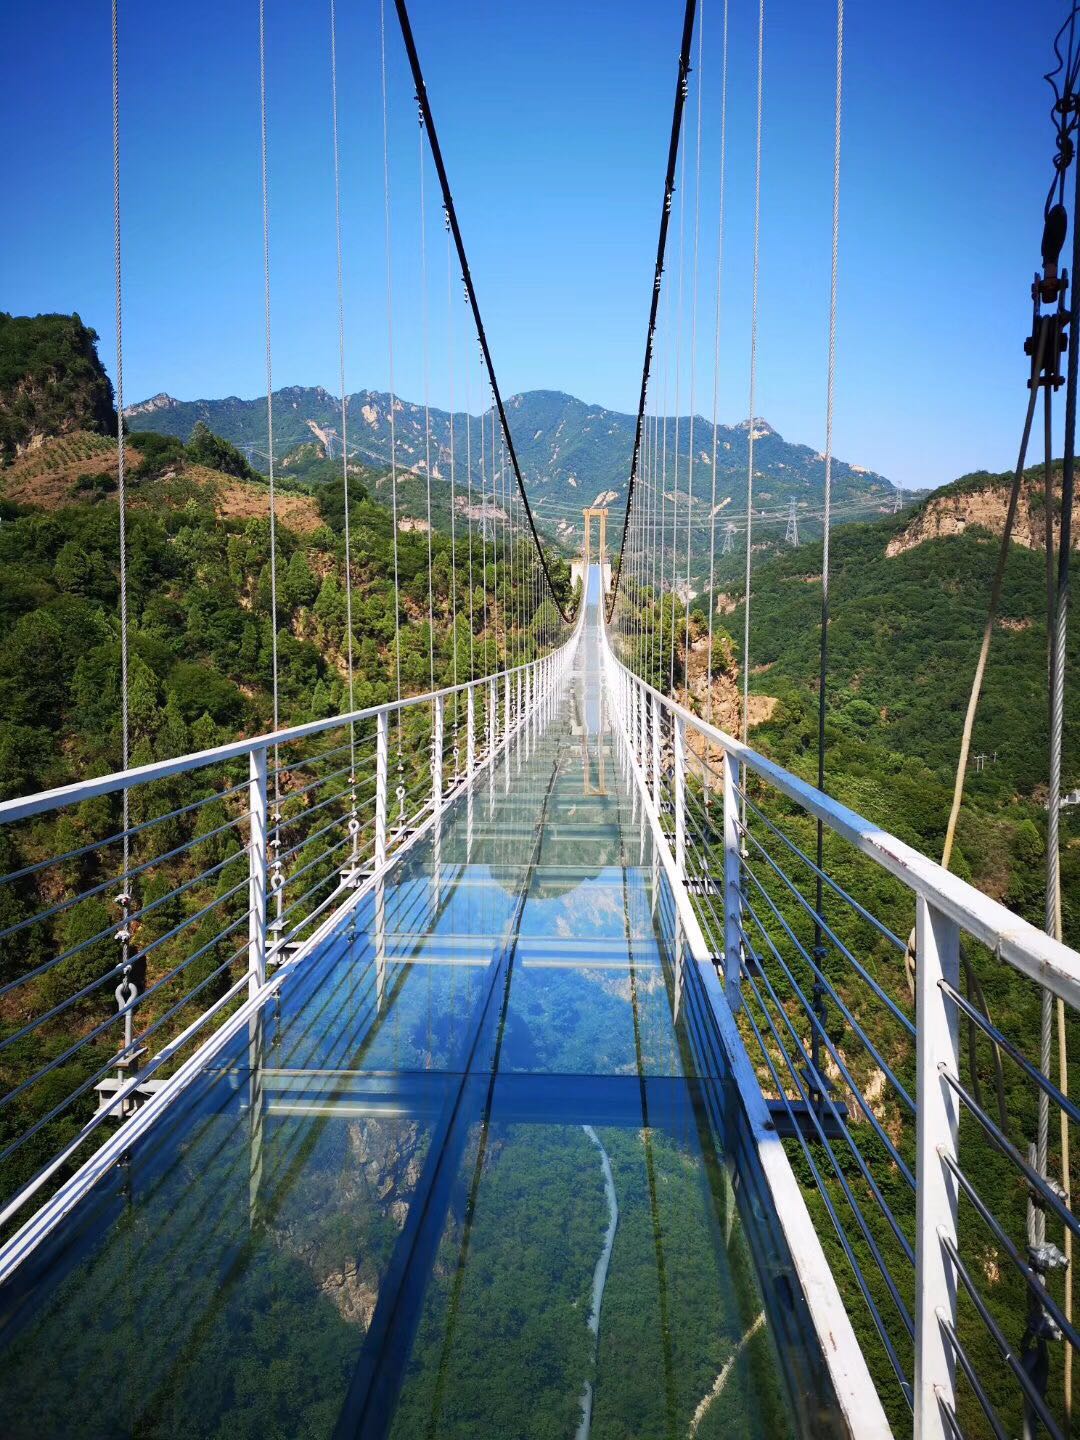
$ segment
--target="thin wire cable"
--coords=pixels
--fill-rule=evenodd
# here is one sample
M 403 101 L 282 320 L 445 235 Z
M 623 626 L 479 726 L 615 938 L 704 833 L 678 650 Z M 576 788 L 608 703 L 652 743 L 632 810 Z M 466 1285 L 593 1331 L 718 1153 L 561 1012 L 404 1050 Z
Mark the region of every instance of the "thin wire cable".
M 713 658 L 714 620 L 716 608 L 715 581 L 715 535 L 718 445 L 719 388 L 721 342 L 722 286 L 725 216 L 726 150 L 729 13 L 729 0 L 724 0 L 721 74 L 719 207 L 717 239 L 716 299 L 714 325 L 714 357 L 712 412 L 709 602 L 708 653 L 707 658 L 707 718 L 710 725 L 713 720 Z
M 259 0 L 259 19 L 261 185 L 263 245 L 265 362 L 266 384 L 271 625 L 271 653 L 273 728 L 275 734 L 280 728 L 278 640 L 276 514 L 273 421 L 270 236 L 265 25 L 265 0 Z M 271 857 L 270 888 L 274 895 L 277 915 L 280 920 L 284 896 L 284 876 L 281 857 L 281 792 L 279 750 L 274 746 L 274 794 L 267 854 Z
M 429 677 L 431 691 L 435 690 L 433 559 L 432 546 L 431 464 L 430 385 L 430 325 L 427 266 L 424 118 L 422 106 L 419 113 L 419 212 L 420 234 L 420 271 L 423 387 L 424 413 L 427 540 L 428 618 Z
M 765 0 L 759 0 L 757 75 L 755 189 L 753 235 L 753 263 L 749 395 L 747 498 L 744 613 L 742 739 L 747 743 L 749 734 L 749 691 L 752 546 L 753 462 L 754 450 L 754 413 L 756 393 L 758 302 L 760 254 L 760 203 L 761 181 L 764 26 Z
M 113 0 L 111 14 L 112 58 L 113 215 L 116 351 L 116 380 L 120 611 L 121 723 L 122 769 L 129 769 L 130 753 L 127 549 L 126 516 L 126 468 L 123 381 L 122 270 L 120 164 L 119 43 L 118 0 Z M 130 861 L 130 818 L 129 793 L 126 787 L 122 792 L 123 870 L 122 904 L 126 915 Z
M 348 437 L 345 351 L 344 296 L 337 74 L 336 0 L 330 0 L 332 123 L 335 204 L 336 271 L 337 279 L 339 384 L 341 403 L 342 478 L 344 507 L 345 584 L 347 681 L 350 713 L 355 711 L 354 652 L 351 560 L 350 497 L 348 467 Z M 355 726 L 350 723 L 350 753 L 352 781 L 355 786 Z
M 685 212 L 686 144 L 681 147 L 679 195 L 679 244 L 677 298 L 674 353 L 675 357 L 674 435 L 671 578 L 671 603 L 672 625 L 669 665 L 668 694 L 675 696 L 676 612 L 678 566 L 679 460 L 681 390 L 681 351 L 683 316 L 685 256 Z
M 391 198 L 390 182 L 388 82 L 386 60 L 385 0 L 380 0 L 379 12 L 384 190 L 384 224 L 386 259 L 387 337 L 388 357 L 390 450 L 391 462 L 392 536 L 394 592 L 394 636 L 396 696 L 399 703 L 402 695 L 401 674 L 399 559 L 398 548 L 397 469 L 394 358 Z M 401 712 L 398 708 L 398 759 L 400 772 L 402 747 L 401 726 Z
M 817 787 L 824 792 L 826 765 L 826 692 L 828 661 L 828 635 L 830 619 L 830 563 L 833 433 L 835 402 L 836 336 L 838 285 L 843 61 L 844 18 L 844 0 L 837 1 L 832 237 L 829 314 L 827 378 L 822 579 L 819 662 Z M 816 829 L 816 857 L 819 873 L 823 867 L 824 829 L 819 817 Z M 823 883 L 820 872 L 817 878 L 817 914 L 821 914 L 823 902 Z M 820 920 L 815 920 L 816 946 L 821 944 Z
M 447 369 L 449 393 L 449 443 L 450 499 L 451 575 L 449 613 L 452 638 L 452 671 L 455 688 L 459 683 L 458 594 L 456 517 L 456 455 L 455 432 L 454 347 L 452 268 L 449 223 L 447 218 L 445 229 L 446 236 L 447 310 Z M 459 757 L 458 734 L 460 696 L 455 693 L 453 722 L 455 773 Z
M 1078 163 L 1074 182 L 1071 311 L 1069 331 L 1057 586 L 1052 614 L 1053 630 L 1050 671 L 1050 750 L 1045 921 L 1047 931 L 1060 941 L 1062 937 L 1060 854 L 1060 807 L 1062 780 L 1065 673 L 1070 587 L 1078 375 L 1080 364 L 1080 167 Z M 1067 1030 L 1062 999 L 1055 1005 L 1060 1086 L 1067 1094 L 1068 1076 Z M 1068 1118 L 1063 1110 L 1060 1119 L 1061 1165 L 1066 1204 L 1072 1205 Z M 1066 1261 L 1065 1314 L 1071 1322 L 1073 1312 L 1072 1235 L 1066 1227 L 1064 1246 Z M 1064 1380 L 1064 1398 L 1067 1419 L 1072 1414 L 1072 1350 L 1067 1344 Z M 1070 62 L 1074 35 L 1070 27 Z
M 705 0 L 700 0 L 698 27 L 698 67 L 695 157 L 695 191 L 692 258 L 691 305 L 691 335 L 687 495 L 685 584 L 686 594 L 684 641 L 684 687 L 687 704 L 690 699 L 690 653 L 691 538 L 692 534 L 694 478 L 694 439 L 696 392 L 700 224 L 702 125 L 702 113 L 704 61 L 704 22 Z
M 469 681 L 476 679 L 475 670 L 474 541 L 474 526 L 472 484 L 473 476 L 471 416 L 471 387 L 469 379 L 469 367 L 467 363 L 463 368 L 465 393 L 464 397 L 466 429 L 466 466 L 467 488 L 469 603 Z

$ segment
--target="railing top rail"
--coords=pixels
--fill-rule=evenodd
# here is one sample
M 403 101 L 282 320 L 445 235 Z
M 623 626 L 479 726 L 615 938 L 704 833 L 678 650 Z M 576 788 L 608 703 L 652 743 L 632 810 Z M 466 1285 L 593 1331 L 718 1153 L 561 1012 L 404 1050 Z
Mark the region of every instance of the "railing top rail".
M 956 922 L 963 930 L 998 954 L 1000 958 L 1080 1010 L 1080 954 L 1050 936 L 909 845 L 692 712 L 636 675 L 616 657 L 604 626 L 604 644 L 610 658 L 639 687 L 717 747 L 768 781 L 771 785 Z
M 85 780 L 0 802 L 0 826 L 46 813 L 72 803 L 133 788 L 145 784 L 243 757 L 259 750 L 275 748 L 328 731 L 374 718 L 381 713 L 392 713 L 481 687 L 542 663 L 547 655 L 504 670 L 440 689 L 329 717 L 285 729 L 227 743 L 217 747 Z M 559 653 L 561 646 L 548 654 Z

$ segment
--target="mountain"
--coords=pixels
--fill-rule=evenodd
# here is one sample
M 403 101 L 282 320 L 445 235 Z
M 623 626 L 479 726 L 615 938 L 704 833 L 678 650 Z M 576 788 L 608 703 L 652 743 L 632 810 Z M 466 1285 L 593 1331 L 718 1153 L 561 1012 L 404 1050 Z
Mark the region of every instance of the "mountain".
M 622 509 L 636 417 L 584 402 L 561 392 L 544 390 L 515 395 L 507 401 L 508 417 L 532 506 L 543 525 L 569 543 L 580 533 L 582 507 L 598 502 Z M 813 449 L 786 440 L 760 417 L 755 420 L 755 505 L 782 535 L 791 499 L 808 536 L 819 530 L 824 481 L 824 457 Z M 257 468 L 267 469 L 266 398 L 181 401 L 161 393 L 125 411 L 129 428 L 175 434 L 185 441 L 200 420 L 242 450 Z M 327 456 L 340 455 L 341 401 L 321 387 L 288 387 L 274 393 L 274 459 L 281 463 L 314 441 Z M 361 391 L 348 397 L 348 449 L 354 459 L 379 469 L 391 463 L 390 396 L 384 392 Z M 716 514 L 726 519 L 745 509 L 749 423 L 716 427 Z M 840 516 L 865 515 L 887 508 L 898 494 L 894 485 L 877 473 L 843 461 L 833 461 L 833 499 Z M 427 441 L 423 406 L 397 397 L 393 418 L 397 459 L 402 470 L 427 475 Z M 693 416 L 693 511 L 697 525 L 708 523 L 712 502 L 713 426 L 704 417 Z M 473 486 L 482 484 L 480 446 L 485 435 L 485 471 L 490 472 L 491 410 L 467 423 L 463 414 L 453 415 L 455 474 L 464 483 L 466 457 L 471 447 Z M 685 505 L 688 482 L 691 418 L 668 421 L 668 490 L 674 493 L 676 430 L 678 434 L 680 504 Z M 446 410 L 429 410 L 432 479 L 449 480 L 451 417 Z
M 46 314 L 19 317 L 0 311 L 0 464 L 9 461 L 47 436 L 85 432 L 101 436 L 117 432 L 112 386 L 96 352 L 97 333 L 82 324 L 79 315 Z

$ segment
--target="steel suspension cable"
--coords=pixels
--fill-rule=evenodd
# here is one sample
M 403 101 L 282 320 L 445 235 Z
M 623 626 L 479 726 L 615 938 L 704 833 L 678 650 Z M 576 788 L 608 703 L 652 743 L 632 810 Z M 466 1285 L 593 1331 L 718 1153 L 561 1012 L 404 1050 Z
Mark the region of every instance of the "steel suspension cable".
M 398 805 L 398 824 L 404 827 L 406 800 L 404 777 L 402 714 L 400 703 L 402 696 L 400 614 L 401 606 L 399 556 L 397 488 L 396 407 L 394 360 L 392 225 L 389 143 L 389 94 L 386 51 L 385 0 L 380 0 L 379 15 L 384 197 L 384 241 L 385 245 L 387 338 L 391 472 L 391 502 L 393 578 L 395 690 L 399 704 L 396 714 L 396 797 Z
M 628 533 L 630 515 L 637 475 L 658 308 L 661 292 L 672 196 L 674 191 L 675 173 L 678 157 L 697 0 L 686 0 L 679 61 L 659 232 L 634 440 L 630 464 L 626 503 L 618 559 L 613 568 L 611 594 L 606 603 L 606 615 L 609 623 L 613 615 L 621 577 L 623 551 Z
M 685 202 L 686 148 L 683 144 L 680 159 L 679 208 L 679 240 L 677 296 L 674 357 L 675 363 L 673 492 L 671 574 L 671 641 L 669 661 L 669 692 L 673 697 L 675 693 L 676 616 L 679 496 L 680 469 L 679 464 L 682 334 L 683 318 L 685 238 L 686 207 Z
M 130 763 L 128 575 L 127 570 L 126 481 L 123 361 L 122 251 L 120 149 L 119 30 L 118 0 L 112 0 L 111 12 L 114 288 L 116 343 L 116 384 L 120 645 L 120 696 L 122 767 L 126 772 Z M 130 811 L 129 792 L 126 786 L 122 792 L 122 850 L 123 880 L 117 902 L 121 909 L 122 923 L 118 935 L 124 967 L 124 986 L 129 984 L 129 958 L 130 932 L 128 921 L 132 906 L 130 878 Z
M 421 323 L 422 335 L 422 371 L 424 420 L 427 536 L 428 636 L 430 690 L 435 691 L 433 562 L 432 541 L 431 476 L 430 375 L 430 324 L 427 265 L 425 173 L 424 114 L 421 107 L 419 115 L 419 196 Z
M 396 10 L 416 90 L 417 100 L 424 118 L 429 145 L 440 183 L 443 201 L 448 217 L 493 396 L 522 504 L 528 520 L 533 542 L 540 557 L 547 583 L 553 599 L 567 624 L 571 618 L 563 609 L 559 601 L 529 502 L 495 370 L 464 245 L 455 205 L 427 92 L 423 73 L 405 0 L 395 0 Z
M 691 299 L 691 335 L 687 495 L 685 580 L 684 683 L 686 703 L 690 702 L 690 616 L 691 542 L 693 514 L 694 469 L 694 433 L 695 421 L 700 222 L 702 119 L 705 0 L 701 0 L 698 24 L 698 64 L 695 157 L 695 191 L 692 256 Z
M 276 512 L 273 422 L 270 235 L 265 18 L 265 0 L 259 0 L 259 36 L 261 180 L 264 299 L 265 366 L 266 382 L 269 534 L 270 560 L 271 648 L 273 727 L 275 734 L 280 728 L 278 643 Z M 278 749 L 274 748 L 274 797 L 268 851 L 272 858 L 270 867 L 271 885 L 279 918 L 283 902 L 284 882 L 281 855 L 281 772 Z
M 713 718 L 713 658 L 714 620 L 716 608 L 715 581 L 715 530 L 718 448 L 719 392 L 724 236 L 725 222 L 726 146 L 728 67 L 729 0 L 724 0 L 723 13 L 721 80 L 719 188 L 719 209 L 717 233 L 716 295 L 714 321 L 711 470 L 709 595 L 709 612 L 707 670 L 707 720 L 711 725 Z
M 1045 929 L 1058 940 L 1063 939 L 1060 860 L 1060 818 L 1062 779 L 1065 671 L 1070 585 L 1078 375 L 1080 371 L 1080 164 L 1074 178 L 1072 256 L 1066 396 L 1057 581 L 1047 622 L 1053 626 L 1050 653 L 1050 746 Z M 1067 1094 L 1069 1068 L 1064 1000 L 1057 996 L 1056 1009 L 1059 1086 Z M 1063 1109 L 1060 1116 L 1061 1172 L 1067 1205 L 1072 1205 L 1069 1118 Z M 1065 1315 L 1071 1322 L 1073 1314 L 1073 1234 L 1065 1227 L 1064 1252 L 1066 1262 Z M 1072 1415 L 1073 1347 L 1066 1345 L 1064 1380 L 1065 1413 L 1068 1420 Z M 1070 72 L 1077 12 L 1075 6 L 1070 19 Z M 1051 511 L 1050 492 L 1045 495 L 1046 510 Z M 1049 1055 L 1043 1073 L 1049 1071 Z
M 349 712 L 355 712 L 354 647 L 352 599 L 350 494 L 348 468 L 348 437 L 345 347 L 344 296 L 338 108 L 336 0 L 330 0 L 331 97 L 334 182 L 338 339 L 339 383 L 341 410 L 342 480 L 344 511 L 346 653 Z M 356 764 L 355 725 L 350 722 L 350 780 L 353 811 L 356 805 Z
M 391 476 L 393 575 L 394 587 L 394 643 L 397 701 L 401 700 L 400 607 L 397 488 L 396 409 L 394 355 L 391 189 L 390 182 L 388 81 L 386 59 L 385 0 L 380 0 L 379 12 L 384 194 L 384 230 L 386 261 L 386 294 Z M 400 708 L 398 714 L 398 739 L 399 761 L 401 753 Z
M 835 401 L 836 343 L 838 279 L 843 72 L 844 0 L 837 0 L 831 257 L 827 364 L 822 583 L 819 654 L 817 789 L 824 792 L 826 780 L 826 726 L 828 654 L 828 634 L 830 619 L 830 563 L 833 433 Z M 815 956 L 823 955 L 824 857 L 824 826 L 819 816 L 816 826 Z M 823 1003 L 820 977 L 815 976 L 813 989 L 816 1002 Z
M 475 679 L 474 547 L 474 526 L 472 488 L 472 470 L 471 387 L 469 381 L 469 365 L 463 367 L 466 434 L 466 466 L 468 541 L 469 607 L 469 679 Z
M 758 33 L 754 219 L 753 224 L 753 263 L 749 390 L 747 499 L 744 613 L 742 740 L 747 744 L 749 735 L 749 700 L 753 485 L 754 429 L 755 416 L 759 274 L 760 252 L 760 201 L 761 183 L 764 22 L 765 0 L 759 0 Z
M 456 517 L 456 458 L 455 435 L 454 344 L 452 277 L 449 225 L 447 221 L 446 228 L 447 329 L 447 345 L 449 400 L 450 529 L 451 543 L 451 578 L 449 604 L 449 614 L 452 637 L 452 671 L 455 688 L 459 683 L 458 591 Z M 459 756 L 458 735 L 460 696 L 455 692 L 454 701 L 453 743 L 456 775 Z

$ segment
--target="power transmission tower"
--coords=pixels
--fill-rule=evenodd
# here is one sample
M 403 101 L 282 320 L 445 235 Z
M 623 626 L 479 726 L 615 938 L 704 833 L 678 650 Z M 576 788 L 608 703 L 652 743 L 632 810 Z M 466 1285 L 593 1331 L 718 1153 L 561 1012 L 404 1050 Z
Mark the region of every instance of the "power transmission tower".
M 798 520 L 796 510 L 796 499 L 791 497 L 789 504 L 785 542 L 794 548 L 799 548 Z
M 903 494 L 902 487 L 898 486 L 895 489 L 892 510 L 893 515 L 899 513 L 903 507 Z
M 722 552 L 723 556 L 732 553 L 734 546 L 734 540 L 736 533 L 736 527 L 734 523 L 729 521 L 725 526 Z

